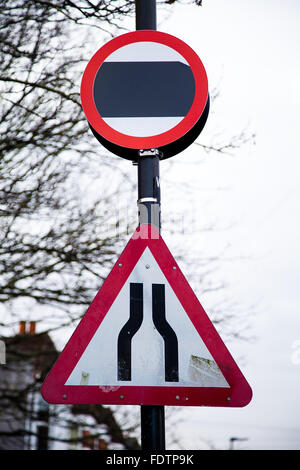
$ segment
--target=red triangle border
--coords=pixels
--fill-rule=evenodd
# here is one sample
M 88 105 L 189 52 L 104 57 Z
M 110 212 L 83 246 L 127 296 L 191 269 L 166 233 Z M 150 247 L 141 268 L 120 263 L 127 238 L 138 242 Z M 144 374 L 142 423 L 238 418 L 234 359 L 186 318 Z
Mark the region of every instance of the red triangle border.
M 141 225 L 134 233 L 97 294 L 42 385 L 42 396 L 48 402 L 58 404 L 115 404 L 140 405 L 195 406 L 245 407 L 252 399 L 252 390 L 188 283 L 158 231 L 152 225 Z M 200 387 L 118 386 L 64 385 L 101 323 L 147 246 L 148 247 L 199 334 L 216 362 L 220 368 L 230 388 Z

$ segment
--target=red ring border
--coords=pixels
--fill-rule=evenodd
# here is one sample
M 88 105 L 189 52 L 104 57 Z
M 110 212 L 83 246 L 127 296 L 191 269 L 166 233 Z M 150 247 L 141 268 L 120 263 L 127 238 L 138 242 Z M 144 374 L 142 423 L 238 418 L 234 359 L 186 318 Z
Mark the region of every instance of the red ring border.
M 139 30 L 121 35 L 108 42 L 95 53 L 87 65 L 82 78 L 81 87 L 81 99 L 83 110 L 88 121 L 95 131 L 110 142 L 125 148 L 140 149 L 157 148 L 174 142 L 184 136 L 187 132 L 193 128 L 200 118 L 205 108 L 208 97 L 208 83 L 206 71 L 201 60 L 191 47 L 181 40 L 169 34 L 162 32 L 150 30 Z M 119 132 L 112 128 L 103 120 L 95 106 L 93 95 L 93 88 L 95 77 L 100 67 L 110 54 L 124 46 L 136 42 L 156 42 L 171 47 L 183 56 L 190 66 L 195 80 L 195 96 L 191 107 L 188 113 L 177 125 L 165 132 L 154 136 L 140 137 L 129 136 Z

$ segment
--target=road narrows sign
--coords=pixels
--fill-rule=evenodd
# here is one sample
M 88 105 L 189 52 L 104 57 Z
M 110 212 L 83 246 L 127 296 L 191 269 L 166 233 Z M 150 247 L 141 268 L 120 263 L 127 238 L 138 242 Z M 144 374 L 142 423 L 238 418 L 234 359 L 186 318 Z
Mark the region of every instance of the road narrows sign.
M 251 389 L 189 285 L 160 235 L 153 226 L 143 225 L 137 229 L 47 377 L 42 387 L 43 398 L 52 403 L 134 404 L 143 405 L 198 405 L 235 407 L 244 406 L 250 402 L 252 394 Z
M 96 137 L 104 144 L 110 145 L 109 149 L 128 159 L 128 149 L 132 151 L 142 149 L 157 148 L 163 150 L 163 159 L 177 152 L 169 146 L 184 138 L 194 129 L 193 137 L 202 130 L 207 117 L 209 103 L 207 75 L 201 60 L 195 52 L 183 41 L 166 33 L 148 30 L 131 32 L 114 38 L 97 51 L 89 62 L 83 75 L 81 87 L 81 98 L 83 109 Z M 188 137 L 185 147 L 192 142 Z

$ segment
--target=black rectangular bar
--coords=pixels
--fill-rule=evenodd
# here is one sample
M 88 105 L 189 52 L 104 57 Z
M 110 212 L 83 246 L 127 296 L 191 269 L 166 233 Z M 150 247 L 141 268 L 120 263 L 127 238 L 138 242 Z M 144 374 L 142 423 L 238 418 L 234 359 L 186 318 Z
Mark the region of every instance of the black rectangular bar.
M 99 114 L 103 117 L 123 118 L 130 117 L 183 117 L 187 115 L 192 105 L 195 94 L 195 83 L 193 74 L 189 66 L 179 61 L 135 62 L 104 62 L 97 72 L 93 87 L 94 101 Z

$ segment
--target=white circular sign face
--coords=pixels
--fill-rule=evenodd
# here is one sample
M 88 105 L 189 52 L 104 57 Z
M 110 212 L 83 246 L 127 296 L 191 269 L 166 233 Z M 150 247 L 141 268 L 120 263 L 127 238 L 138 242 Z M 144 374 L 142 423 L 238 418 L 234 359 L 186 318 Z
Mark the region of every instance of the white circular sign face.
M 88 64 L 83 76 L 81 88 L 81 96 L 83 108 L 90 125 L 99 136 L 114 145 L 131 149 L 158 148 L 177 141 L 192 129 L 202 116 L 208 101 L 208 86 L 206 73 L 201 61 L 195 52 L 182 41 L 168 34 L 155 31 L 135 31 L 118 37 L 109 42 L 96 52 Z

